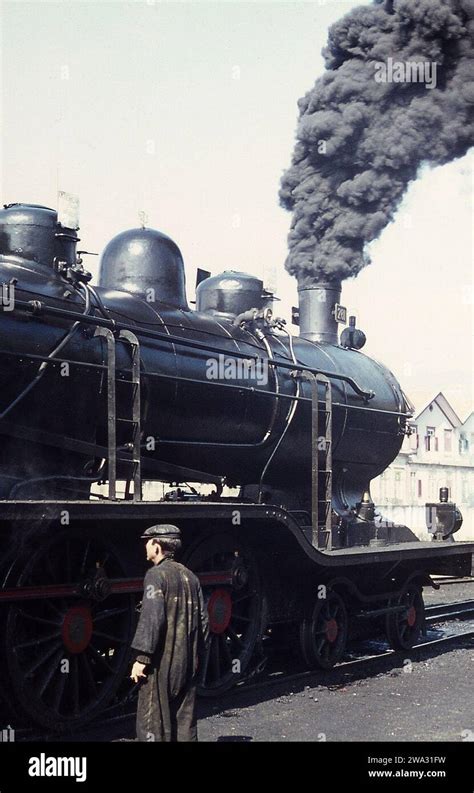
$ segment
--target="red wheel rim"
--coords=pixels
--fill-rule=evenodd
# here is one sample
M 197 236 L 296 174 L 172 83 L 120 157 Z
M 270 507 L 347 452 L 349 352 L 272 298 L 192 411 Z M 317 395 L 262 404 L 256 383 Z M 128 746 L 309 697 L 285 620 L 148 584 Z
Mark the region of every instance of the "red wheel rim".
M 325 631 L 327 640 L 331 643 L 335 642 L 339 632 L 338 625 L 334 618 L 327 621 Z
M 416 609 L 413 605 L 408 609 L 407 616 L 407 622 L 410 627 L 414 626 L 416 622 Z
M 68 609 L 65 615 L 61 631 L 63 642 L 68 651 L 75 655 L 83 652 L 89 644 L 93 631 L 93 623 L 91 613 L 89 608 L 84 606 L 75 606 Z
M 229 625 L 232 614 L 232 599 L 230 594 L 227 590 L 221 589 L 215 589 L 212 593 L 208 603 L 209 623 L 210 629 L 212 633 L 219 634 L 223 633 Z

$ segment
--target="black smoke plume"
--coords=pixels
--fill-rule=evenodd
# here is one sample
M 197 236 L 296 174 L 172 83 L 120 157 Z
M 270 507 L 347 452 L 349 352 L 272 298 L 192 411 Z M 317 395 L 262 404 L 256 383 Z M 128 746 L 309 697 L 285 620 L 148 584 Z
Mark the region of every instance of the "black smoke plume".
M 301 282 L 341 280 L 356 275 L 370 261 L 365 247 L 391 221 L 409 183 L 415 179 L 421 164 L 444 164 L 466 153 L 474 137 L 474 0 L 387 0 L 356 8 L 331 27 L 327 45 L 323 52 L 327 71 L 298 103 L 299 115 L 292 164 L 282 177 L 280 199 L 282 206 L 293 212 L 286 269 Z M 436 63 L 436 85 L 430 89 L 424 82 L 377 82 L 375 76 L 390 60 L 398 62 Z

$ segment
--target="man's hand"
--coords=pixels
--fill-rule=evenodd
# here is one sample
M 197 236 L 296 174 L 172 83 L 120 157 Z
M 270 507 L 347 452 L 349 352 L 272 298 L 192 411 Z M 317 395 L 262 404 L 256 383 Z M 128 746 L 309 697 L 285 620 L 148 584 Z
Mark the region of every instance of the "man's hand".
M 133 665 L 131 672 L 130 678 L 136 683 L 138 682 L 140 678 L 147 678 L 147 676 L 144 672 L 146 665 L 137 661 Z

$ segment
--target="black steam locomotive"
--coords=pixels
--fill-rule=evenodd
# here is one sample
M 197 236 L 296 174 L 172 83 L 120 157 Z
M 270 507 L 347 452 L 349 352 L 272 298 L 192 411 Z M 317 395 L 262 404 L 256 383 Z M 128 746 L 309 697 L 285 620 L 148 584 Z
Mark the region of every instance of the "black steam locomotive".
M 390 370 L 360 352 L 365 337 L 352 320 L 337 342 L 340 284 L 300 283 L 299 337 L 293 337 L 273 311 L 273 299 L 258 278 L 231 270 L 213 278 L 202 272 L 194 311 L 187 304 L 183 261 L 176 243 L 156 230 L 139 228 L 121 233 L 107 245 L 101 257 L 99 285 L 93 288 L 82 261 L 75 224 L 61 222 L 54 210 L 37 205 L 11 204 L 0 211 L 0 436 L 0 618 L 3 632 L 0 666 L 4 702 L 18 715 L 55 729 L 67 729 L 93 717 L 112 702 L 124 683 L 144 571 L 143 544 L 137 539 L 145 527 L 161 521 L 178 524 L 184 537 L 183 561 L 198 573 L 207 599 L 213 641 L 201 670 L 201 693 L 218 694 L 261 666 L 271 634 L 294 636 L 307 666 L 329 668 L 342 659 L 348 638 L 359 623 L 384 625 L 392 647 L 407 649 L 416 642 L 424 621 L 422 591 L 433 573 L 469 574 L 473 548 L 452 540 L 463 519 L 453 503 L 430 504 L 432 542 L 420 542 L 409 528 L 382 519 L 370 498 L 370 482 L 394 460 L 408 431 L 412 407 Z M 160 499 L 145 500 L 142 493 L 151 481 L 171 484 Z

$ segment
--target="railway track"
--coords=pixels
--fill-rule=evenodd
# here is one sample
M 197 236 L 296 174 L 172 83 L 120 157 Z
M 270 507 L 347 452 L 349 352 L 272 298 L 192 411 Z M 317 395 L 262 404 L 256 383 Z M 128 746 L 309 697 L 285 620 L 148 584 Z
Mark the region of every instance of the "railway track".
M 241 690 L 249 691 L 272 686 L 284 682 L 286 683 L 306 679 L 316 679 L 320 672 L 313 670 L 305 670 L 305 671 L 287 674 L 283 673 L 276 673 L 269 675 L 268 679 L 253 683 L 242 684 Z M 361 669 L 369 663 L 384 660 L 402 653 L 390 649 L 389 650 L 375 653 L 358 658 L 342 662 L 335 667 L 338 672 L 351 671 L 355 671 Z M 454 643 L 459 640 L 474 636 L 474 628 L 451 635 L 422 642 L 414 646 L 409 652 L 411 653 L 425 648 L 448 643 Z M 238 691 L 239 687 L 233 690 L 233 692 Z M 404 651 L 405 656 L 409 651 Z
M 452 603 L 434 605 L 425 607 L 425 625 L 434 625 L 449 620 L 469 619 L 474 613 L 474 600 L 466 600 Z M 288 682 L 308 678 L 314 678 L 323 673 L 313 670 L 305 670 L 300 672 L 292 673 L 276 672 L 268 674 L 268 679 L 252 683 L 248 681 L 244 681 L 231 692 L 242 690 L 247 691 L 269 686 L 282 681 Z M 386 649 L 371 654 L 367 654 L 341 662 L 332 671 L 348 670 L 361 668 L 369 662 L 390 658 L 401 653 L 391 649 Z M 421 649 L 453 642 L 463 638 L 474 637 L 474 623 L 472 628 L 446 636 L 433 638 L 416 644 L 410 651 L 404 653 L 417 651 Z
M 222 696 L 224 700 L 286 684 L 312 680 L 314 684 L 331 686 L 331 679 L 337 688 L 340 681 L 346 679 L 348 675 L 356 675 L 362 673 L 365 667 L 385 661 L 400 654 L 391 649 L 385 649 L 380 642 L 381 649 L 371 653 L 366 653 L 342 662 L 328 672 L 321 670 L 301 670 L 296 671 L 255 667 L 249 675 L 234 688 Z M 136 687 L 133 687 L 121 702 L 110 707 L 97 719 L 72 735 L 59 735 L 55 733 L 39 733 L 35 728 L 16 729 L 17 740 L 28 742 L 34 741 L 81 740 L 95 740 L 87 737 L 99 731 L 106 734 L 115 727 L 134 718 L 136 706 Z M 440 604 L 425 607 L 426 626 L 432 626 L 446 621 L 467 619 L 474 614 L 474 599 Z M 433 647 L 456 643 L 474 636 L 474 622 L 472 626 L 446 636 L 432 638 L 421 642 L 405 653 L 411 653 Z
M 445 604 L 441 604 L 425 607 L 425 622 L 428 624 L 433 624 L 447 619 L 462 618 L 466 618 L 472 614 L 474 614 L 474 600 L 465 600 Z

